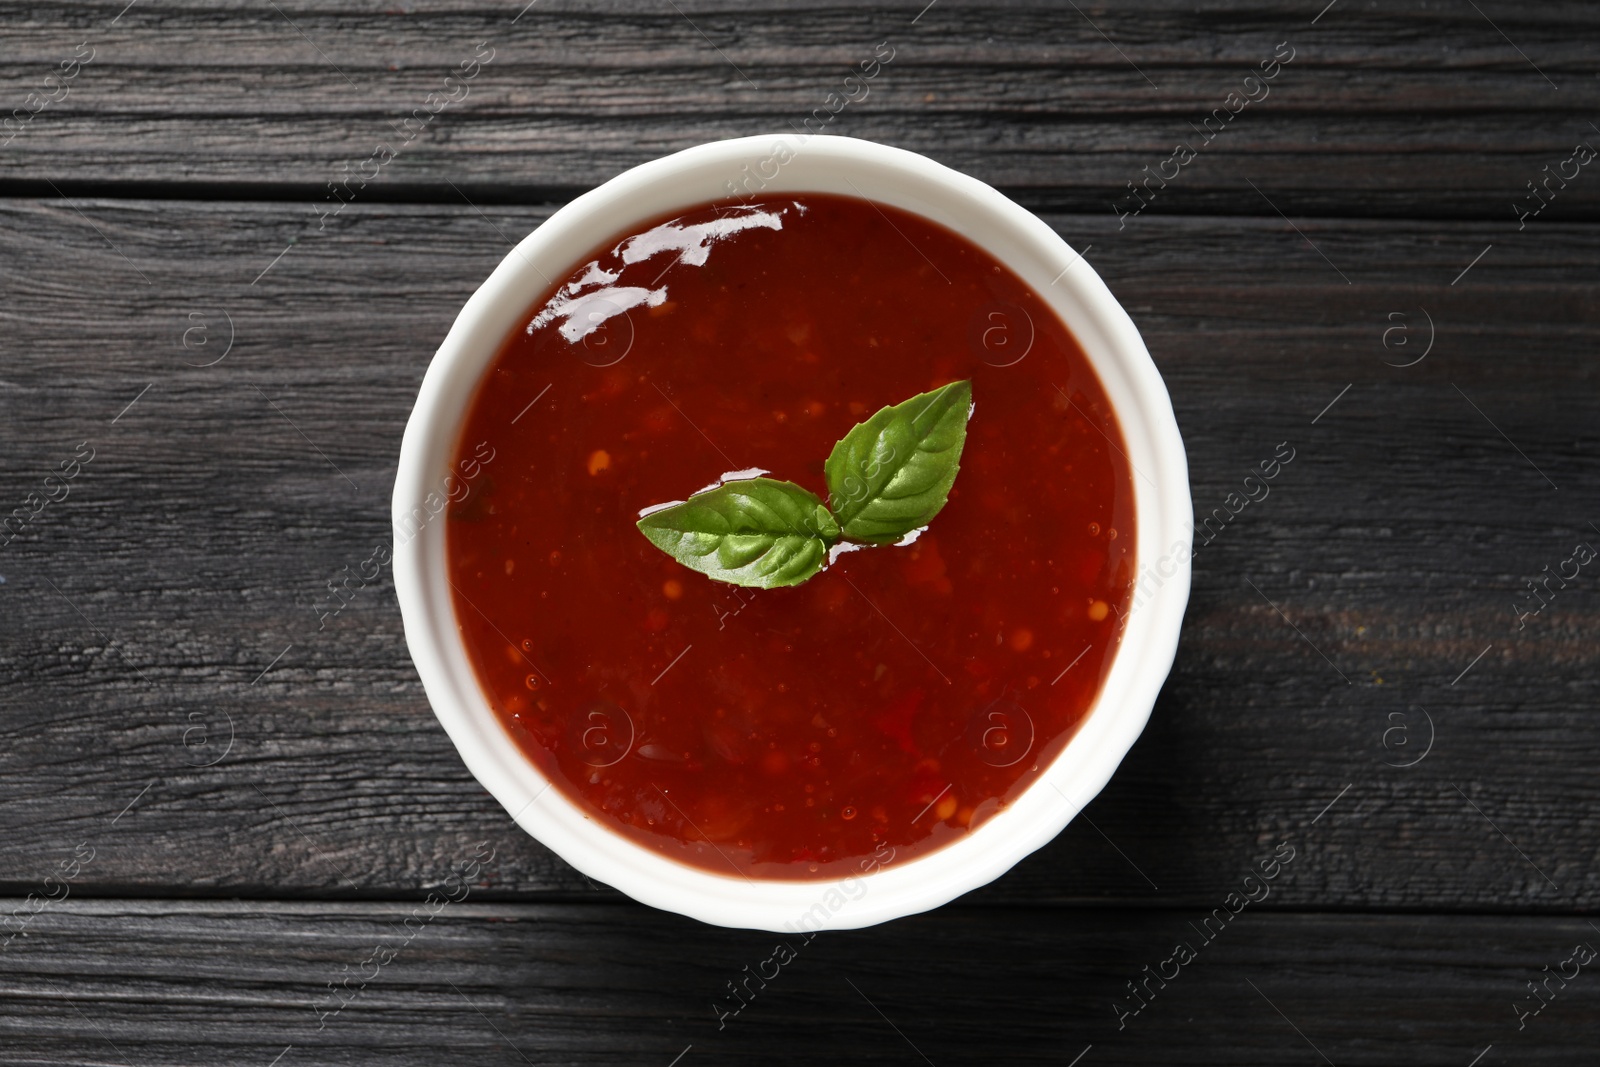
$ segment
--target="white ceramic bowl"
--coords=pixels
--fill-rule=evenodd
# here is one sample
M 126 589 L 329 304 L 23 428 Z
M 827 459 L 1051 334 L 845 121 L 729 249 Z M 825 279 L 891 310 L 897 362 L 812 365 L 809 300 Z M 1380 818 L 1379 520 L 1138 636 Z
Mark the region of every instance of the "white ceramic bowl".
M 509 254 L 465 305 L 427 371 L 403 440 L 393 500 L 395 583 L 407 640 L 433 709 L 472 772 L 523 828 L 580 871 L 644 903 L 722 926 L 778 930 L 858 928 L 933 908 L 994 879 L 1055 837 L 1108 780 L 1142 730 L 1174 657 L 1188 594 L 1192 516 L 1184 450 L 1165 387 L 1132 321 L 1091 267 L 1042 221 L 989 186 L 913 153 L 851 138 L 781 134 L 734 139 L 698 146 L 632 169 L 564 206 Z M 415 509 L 440 489 L 476 386 L 505 336 L 524 325 L 531 304 L 552 279 L 565 278 L 595 246 L 632 224 L 728 195 L 734 186 L 762 196 L 805 191 L 863 196 L 931 218 L 989 251 L 1039 294 L 1071 329 L 1101 379 L 1122 426 L 1135 489 L 1139 588 L 1119 648 L 1097 701 L 1064 751 L 1015 802 L 954 845 L 839 882 L 748 880 L 685 866 L 627 840 L 579 810 L 525 758 L 488 705 L 460 640 L 446 571 L 444 522 L 430 521 L 413 537 Z

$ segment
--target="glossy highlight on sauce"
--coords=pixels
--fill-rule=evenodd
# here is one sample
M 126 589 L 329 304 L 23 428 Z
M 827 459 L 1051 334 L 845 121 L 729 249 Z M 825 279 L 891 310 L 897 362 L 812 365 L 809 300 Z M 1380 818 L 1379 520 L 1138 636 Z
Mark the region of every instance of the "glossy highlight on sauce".
M 607 242 L 536 302 L 494 359 L 466 416 L 458 452 L 489 443 L 497 458 L 448 514 L 447 554 L 458 625 L 485 695 L 523 752 L 572 802 L 605 827 L 677 861 L 729 876 L 801 880 L 845 877 L 887 861 L 897 864 L 966 836 L 1021 793 L 1064 747 L 1095 700 L 1115 653 L 1135 574 L 1133 489 L 1120 431 L 1102 386 L 1067 328 L 1021 280 L 970 241 L 920 216 L 862 199 L 797 193 L 753 204 L 710 204 L 649 223 Z M 946 507 L 911 544 L 841 552 L 826 570 L 796 587 L 757 591 L 714 582 L 664 556 L 634 528 L 642 508 L 687 497 L 732 472 L 770 471 L 826 497 L 822 463 L 836 440 L 881 407 L 958 379 L 972 379 L 974 407 L 960 471 Z

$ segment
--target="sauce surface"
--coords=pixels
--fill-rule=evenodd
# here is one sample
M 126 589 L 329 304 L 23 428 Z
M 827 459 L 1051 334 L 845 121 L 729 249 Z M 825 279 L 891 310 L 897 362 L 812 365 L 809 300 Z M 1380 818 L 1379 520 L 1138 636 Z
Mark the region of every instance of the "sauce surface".
M 860 199 L 806 194 L 750 204 L 706 205 L 617 236 L 538 300 L 495 358 L 468 412 L 456 460 L 476 473 L 447 514 L 447 552 L 458 623 L 485 695 L 527 757 L 573 802 L 606 827 L 676 860 L 725 875 L 790 879 L 838 878 L 950 844 L 1002 809 L 1060 752 L 1095 699 L 1114 655 L 1134 573 L 1133 490 L 1120 432 L 1102 386 L 1068 330 L 1023 282 L 974 244 L 925 218 Z M 960 378 L 971 378 L 975 408 L 950 502 L 913 544 L 846 552 L 821 573 L 795 588 L 756 591 L 711 581 L 656 550 L 634 526 L 642 508 L 686 498 L 729 472 L 762 469 L 827 497 L 822 465 L 836 440 L 878 409 Z

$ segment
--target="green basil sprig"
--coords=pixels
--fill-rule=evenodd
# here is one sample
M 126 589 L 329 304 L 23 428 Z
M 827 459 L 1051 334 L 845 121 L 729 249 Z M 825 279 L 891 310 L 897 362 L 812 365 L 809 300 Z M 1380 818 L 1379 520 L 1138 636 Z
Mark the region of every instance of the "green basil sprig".
M 958 470 L 972 404 L 970 381 L 959 381 L 881 410 L 855 427 L 835 445 L 824 467 L 834 512 L 843 533 L 854 540 L 877 544 L 891 543 L 928 524 L 945 505 Z
M 715 580 L 748 587 L 773 588 L 800 584 L 824 568 L 831 548 L 843 538 L 876 546 L 893 543 L 928 525 L 945 505 L 957 473 L 972 407 L 970 381 L 961 381 L 918 395 L 898 405 L 887 406 L 849 431 L 834 447 L 825 465 L 829 502 L 790 482 L 761 477 L 726 482 L 683 501 L 648 511 L 636 524 L 650 542 L 680 563 Z
M 821 569 L 829 548 L 839 538 L 840 528 L 822 501 L 814 494 L 789 482 L 760 477 L 726 483 L 639 519 L 638 527 L 653 544 L 686 566 L 719 581 L 737 585 L 770 588 L 798 584 Z

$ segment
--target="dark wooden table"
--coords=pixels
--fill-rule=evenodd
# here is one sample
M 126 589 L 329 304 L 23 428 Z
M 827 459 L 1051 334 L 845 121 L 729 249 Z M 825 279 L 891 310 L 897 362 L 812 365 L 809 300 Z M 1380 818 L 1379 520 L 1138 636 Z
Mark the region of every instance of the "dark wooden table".
M 772 4 L 638 0 L 615 3 L 115 1 L 0 5 L 0 142 L 0 408 L 5 444 L 0 610 L 0 1063 L 130 1065 L 891 1063 L 1592 1065 L 1600 1040 L 1600 919 L 1597 626 L 1600 533 L 1599 172 L 1574 146 L 1600 144 L 1600 6 L 1491 0 L 1243 2 Z M 773 935 L 715 929 L 638 906 L 579 875 L 519 831 L 466 771 L 431 713 L 410 661 L 387 573 L 319 631 L 326 584 L 388 542 L 387 504 L 401 433 L 425 366 L 462 303 L 508 248 L 562 202 L 631 165 L 695 143 L 803 122 L 882 41 L 895 56 L 826 129 L 915 149 L 986 180 L 1037 212 L 1086 255 L 1134 316 L 1169 386 L 1188 448 L 1196 512 L 1210 515 L 1283 440 L 1297 458 L 1198 552 L 1183 645 L 1148 729 L 1106 791 L 1054 842 L 994 884 L 932 914 L 817 940 L 720 1030 L 727 983 L 771 954 Z M 1281 841 L 1296 853 L 1270 893 L 1205 942 L 1195 929 Z M 1135 215 L 1128 185 L 1154 172 L 1220 108 L 1211 139 Z M 495 856 L 469 898 L 433 916 L 423 900 L 486 842 Z M 1143 984 L 1182 940 L 1200 949 L 1171 981 Z M 430 97 L 477 55 L 464 97 Z M 1292 52 L 1263 92 L 1250 73 Z

